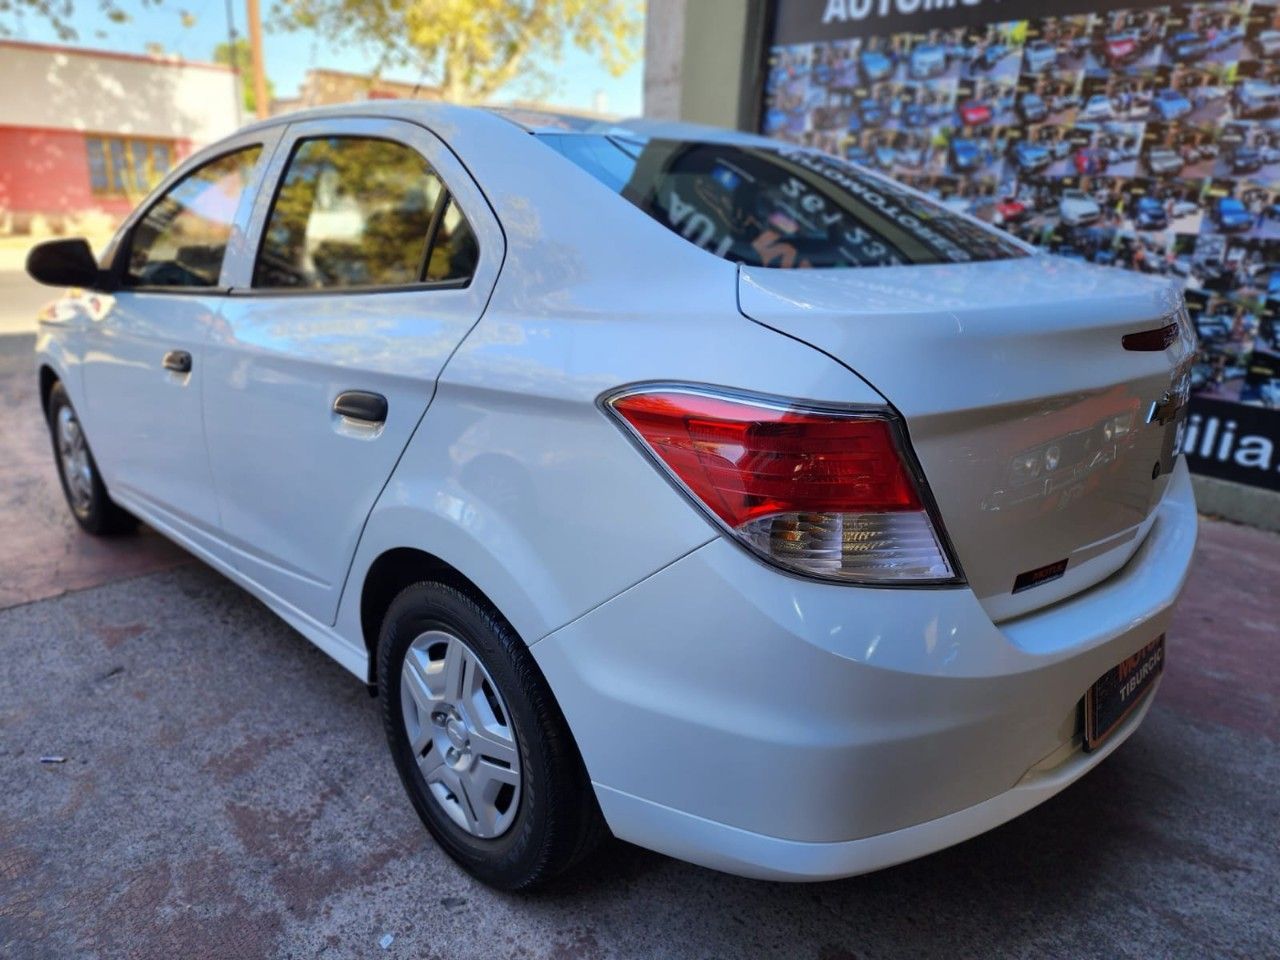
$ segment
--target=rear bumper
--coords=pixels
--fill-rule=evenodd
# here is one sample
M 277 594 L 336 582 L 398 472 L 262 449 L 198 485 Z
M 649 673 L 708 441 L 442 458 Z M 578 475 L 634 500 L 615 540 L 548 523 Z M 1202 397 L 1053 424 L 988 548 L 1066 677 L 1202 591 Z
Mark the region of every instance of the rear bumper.
M 866 838 L 840 842 L 805 842 L 788 840 L 744 830 L 691 815 L 597 784 L 596 793 L 614 834 L 675 857 L 729 873 L 758 879 L 793 882 L 838 879 L 878 870 L 941 850 L 999 826 L 1054 796 L 1101 762 L 1138 728 L 1149 709 L 1158 685 L 1101 749 L 1089 754 L 1077 750 L 1064 762 L 1046 770 L 1031 770 L 1012 788 L 978 804 L 926 822 Z
M 574 732 L 610 828 L 622 839 L 707 866 L 756 877 L 799 880 L 843 877 L 900 862 L 966 839 L 1032 808 L 1087 772 L 1131 734 L 1149 708 L 1150 699 L 1095 753 L 1083 754 L 1078 737 L 1080 700 L 1097 677 L 1165 631 L 1191 560 L 1197 519 L 1185 462 L 1179 461 L 1149 535 L 1122 571 L 1076 597 L 996 627 L 969 590 L 888 590 L 836 586 L 789 578 L 758 563 L 724 539 L 711 542 L 532 646 Z

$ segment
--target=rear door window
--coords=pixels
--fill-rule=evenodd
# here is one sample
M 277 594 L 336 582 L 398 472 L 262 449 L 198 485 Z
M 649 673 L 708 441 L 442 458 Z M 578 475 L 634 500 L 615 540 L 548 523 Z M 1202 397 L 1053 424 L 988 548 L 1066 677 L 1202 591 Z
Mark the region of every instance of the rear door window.
M 790 268 L 822 268 L 970 262 L 1025 256 L 1027 251 L 1013 240 L 885 179 L 877 177 L 841 160 L 783 144 L 778 147 L 592 134 L 542 134 L 539 138 L 652 217 L 696 245 L 726 259 L 755 266 Z
M 356 137 L 325 137 L 299 141 L 289 161 L 265 227 L 253 278 L 254 288 L 328 289 L 398 287 L 425 281 L 467 282 L 472 275 L 477 257 L 476 243 L 465 218 L 426 159 L 411 147 L 394 141 Z

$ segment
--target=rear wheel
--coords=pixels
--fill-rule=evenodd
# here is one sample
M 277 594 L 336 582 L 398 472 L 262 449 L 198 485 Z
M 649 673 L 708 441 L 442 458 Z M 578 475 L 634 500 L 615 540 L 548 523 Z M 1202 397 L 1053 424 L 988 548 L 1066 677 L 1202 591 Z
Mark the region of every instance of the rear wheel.
M 400 777 L 420 818 L 444 850 L 475 877 L 495 887 L 513 890 L 529 888 L 552 878 L 574 865 L 595 847 L 605 832 L 594 795 L 567 725 L 528 649 L 501 618 L 460 590 L 442 584 L 423 582 L 407 587 L 395 598 L 384 618 L 378 649 L 379 692 L 386 734 Z
M 115 504 L 107 493 L 79 420 L 63 385 L 59 381 L 50 390 L 47 406 L 50 433 L 62 488 L 70 511 L 83 529 L 94 535 L 106 535 L 130 531 L 137 525 L 136 518 Z

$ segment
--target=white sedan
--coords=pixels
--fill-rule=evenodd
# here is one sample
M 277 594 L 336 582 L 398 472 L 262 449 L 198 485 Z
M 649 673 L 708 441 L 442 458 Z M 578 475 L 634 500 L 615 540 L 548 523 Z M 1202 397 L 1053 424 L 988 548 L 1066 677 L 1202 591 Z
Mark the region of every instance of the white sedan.
M 1076 189 L 1069 189 L 1064 191 L 1059 202 L 1059 214 L 1063 223 L 1069 226 L 1081 226 L 1095 221 L 1101 217 L 1101 208 L 1097 200 L 1084 191 Z
M 1116 112 L 1112 101 L 1107 95 L 1094 95 L 1089 98 L 1079 112 L 1078 121 L 1095 121 L 1110 120 L 1114 118 Z
M 33 277 L 74 291 L 44 311 L 36 347 L 40 393 L 69 507 L 89 534 L 121 533 L 141 518 L 240 584 L 378 693 L 391 755 L 414 808 L 442 847 L 485 883 L 524 889 L 568 869 L 607 835 L 749 877 L 809 880 L 863 873 L 953 844 L 1029 810 L 1097 765 L 1142 722 L 1159 679 L 1171 611 L 1190 564 L 1197 520 L 1185 461 L 1175 452 L 1195 342 L 1176 285 L 1047 255 L 877 175 L 816 152 L 726 131 L 639 122 L 613 125 L 390 101 L 310 111 L 257 124 L 189 158 L 129 217 L 99 261 L 82 240 L 50 241 L 29 256 Z

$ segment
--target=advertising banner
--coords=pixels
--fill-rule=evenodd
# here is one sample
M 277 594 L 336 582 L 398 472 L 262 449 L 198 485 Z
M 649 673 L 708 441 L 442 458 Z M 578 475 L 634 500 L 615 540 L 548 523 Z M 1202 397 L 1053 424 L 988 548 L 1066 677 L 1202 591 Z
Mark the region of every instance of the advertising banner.
M 1280 418 L 1272 411 L 1256 406 L 1211 399 L 1202 396 L 1193 398 L 1182 440 L 1182 449 L 1193 472 L 1280 491 Z
M 1191 383 L 1198 400 L 1237 407 L 1237 429 L 1265 439 L 1280 436 L 1280 0 L 1163 5 L 1104 0 L 775 0 L 759 129 L 770 136 L 822 149 L 892 176 L 1060 256 L 1181 279 L 1200 345 Z M 1275 487 L 1277 473 L 1187 451 L 1192 468 L 1247 483 Z

